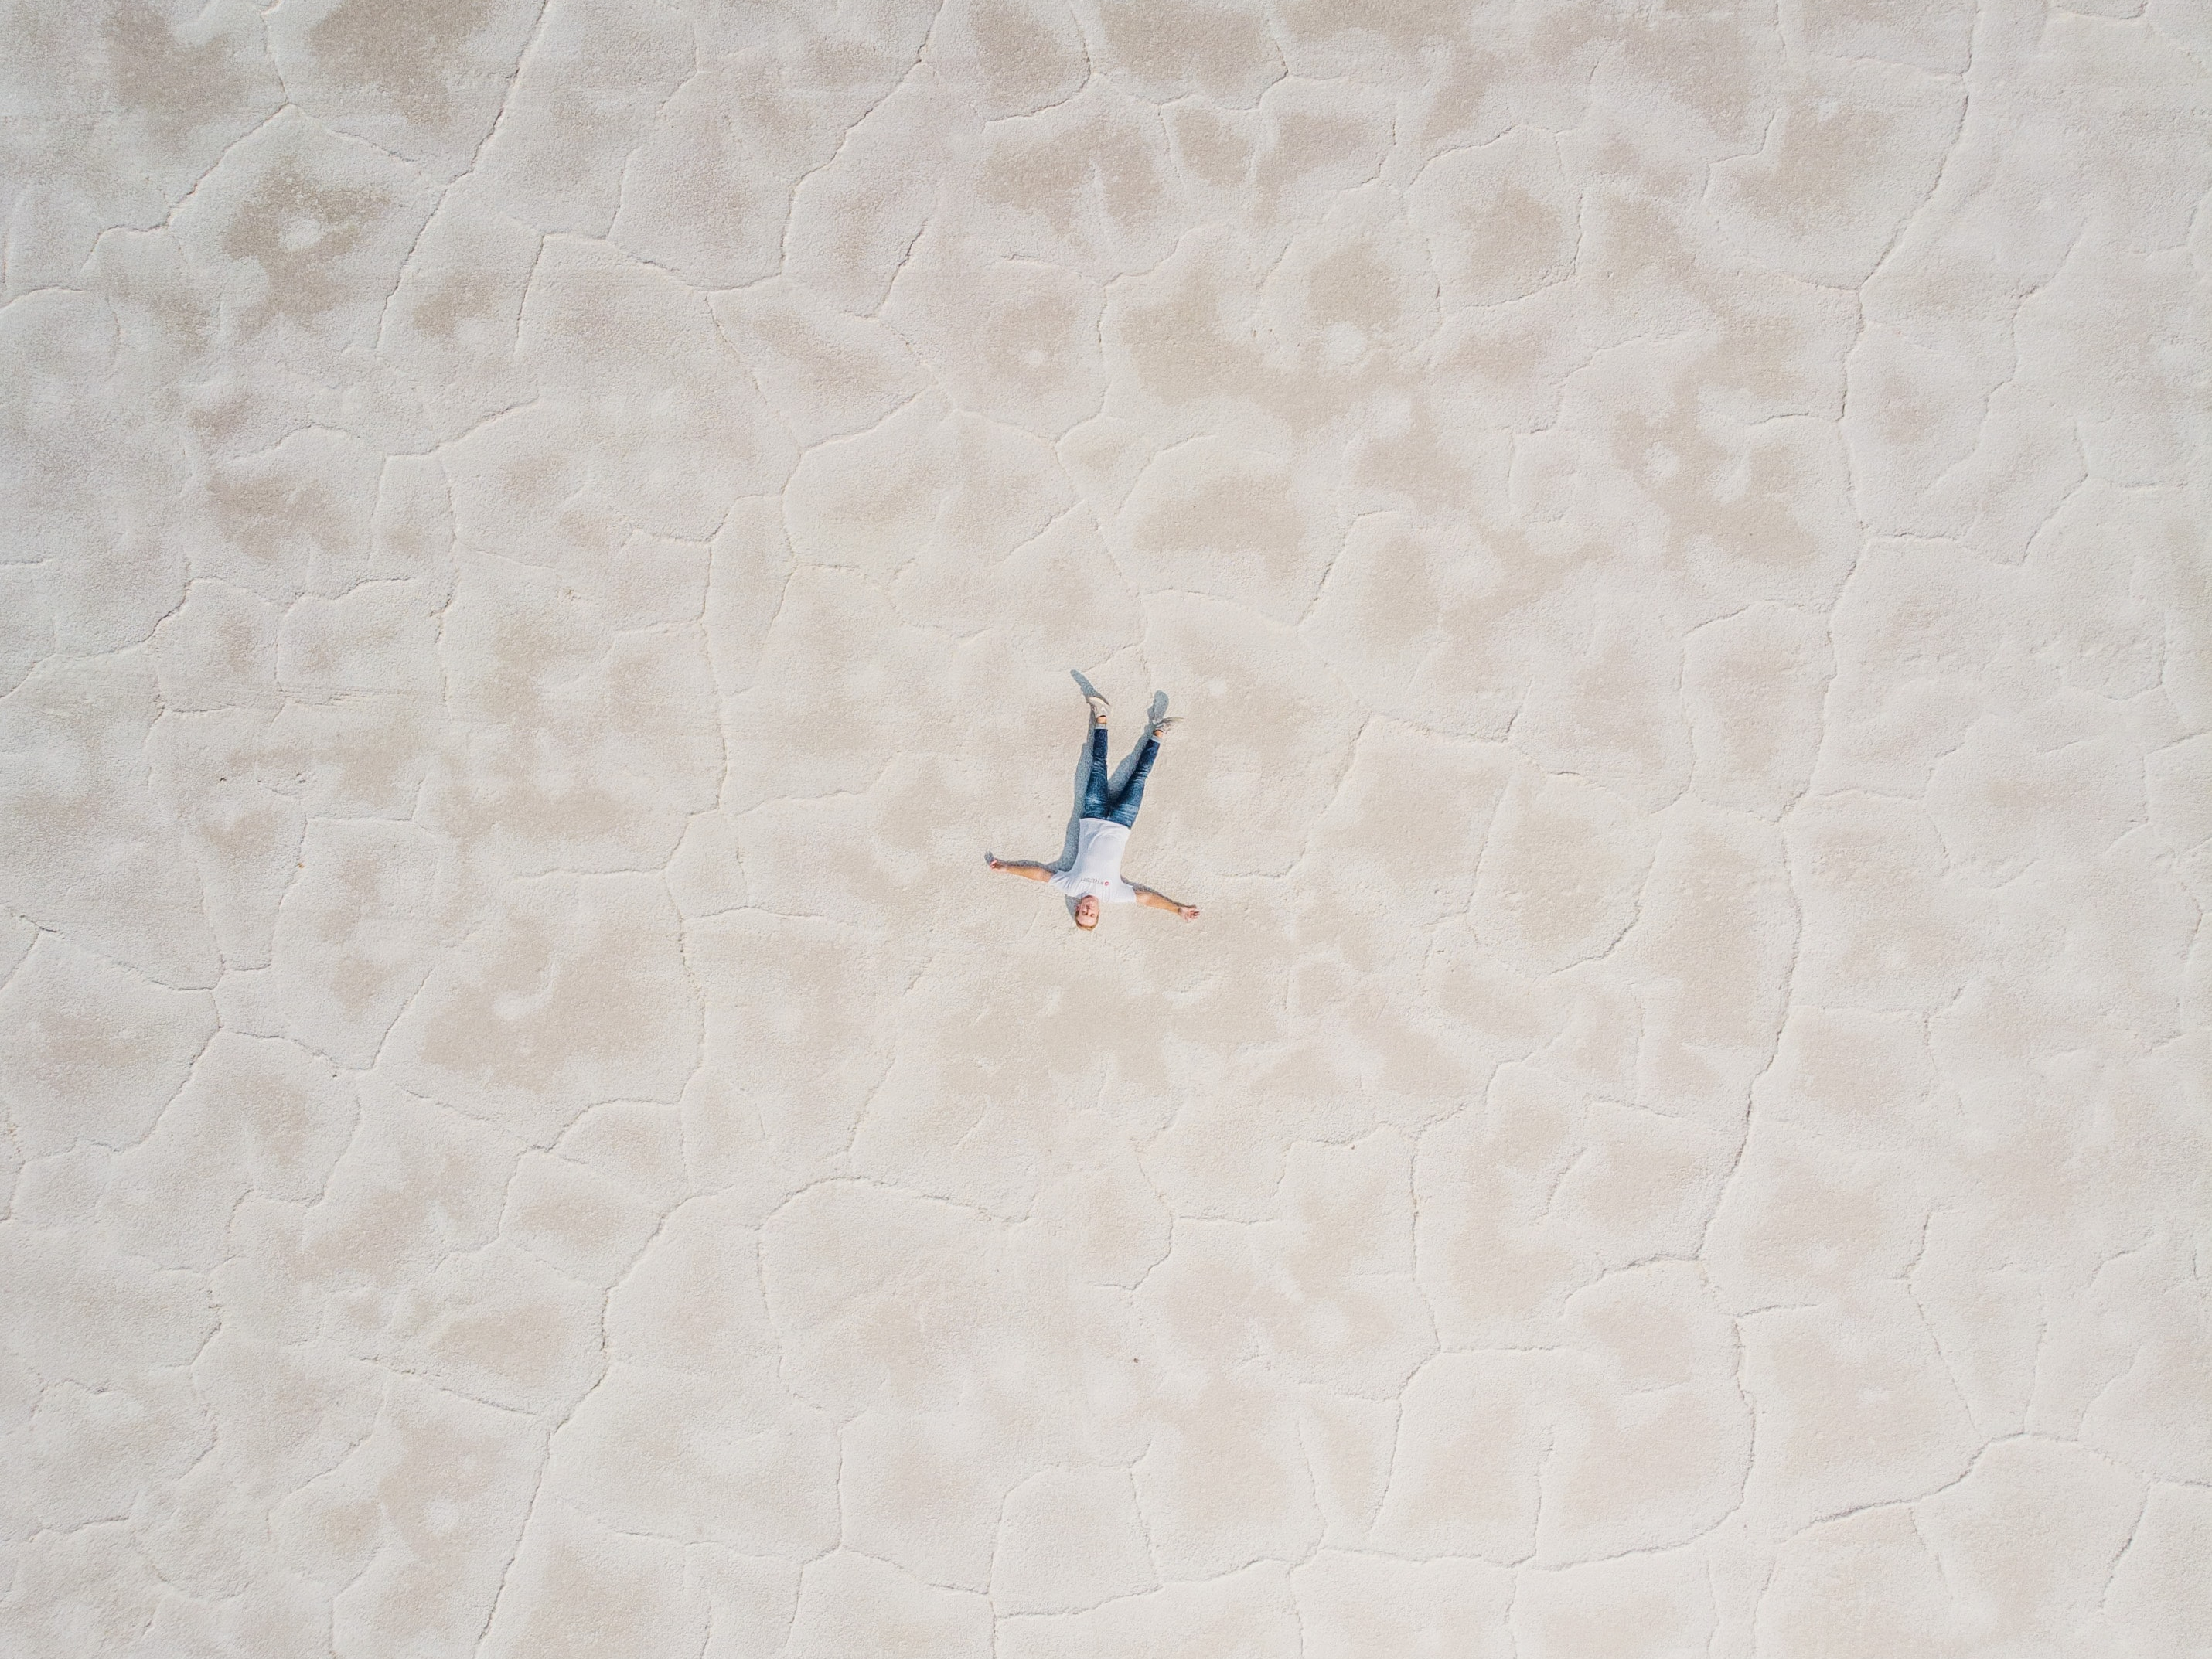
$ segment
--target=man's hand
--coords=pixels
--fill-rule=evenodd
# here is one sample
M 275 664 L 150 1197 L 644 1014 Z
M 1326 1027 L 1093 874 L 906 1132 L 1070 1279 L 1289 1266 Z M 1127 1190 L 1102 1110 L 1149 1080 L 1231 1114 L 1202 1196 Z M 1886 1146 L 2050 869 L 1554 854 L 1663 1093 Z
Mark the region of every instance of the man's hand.
M 1194 905 L 1183 904 L 1176 906 L 1177 914 L 1184 920 L 1196 920 L 1200 914 L 1199 907 Z

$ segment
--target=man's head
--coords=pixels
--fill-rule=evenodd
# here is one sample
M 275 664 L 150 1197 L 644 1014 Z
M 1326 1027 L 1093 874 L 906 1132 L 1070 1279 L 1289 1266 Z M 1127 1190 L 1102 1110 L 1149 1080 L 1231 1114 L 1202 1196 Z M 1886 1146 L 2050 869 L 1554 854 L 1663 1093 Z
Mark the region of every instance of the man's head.
M 1085 894 L 1079 899 L 1074 908 L 1074 920 L 1077 926 L 1087 931 L 1097 927 L 1100 913 L 1100 902 L 1095 895 Z

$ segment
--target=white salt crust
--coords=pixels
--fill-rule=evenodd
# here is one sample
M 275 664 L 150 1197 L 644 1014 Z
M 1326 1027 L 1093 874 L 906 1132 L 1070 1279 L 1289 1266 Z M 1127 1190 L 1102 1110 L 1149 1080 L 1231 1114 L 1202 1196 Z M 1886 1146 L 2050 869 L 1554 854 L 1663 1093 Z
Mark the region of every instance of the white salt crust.
M 0 1653 L 107 1656 L 1571 1659 L 2173 1659 L 2212 1632 L 2212 1297 L 2207 1275 L 2212 640 L 2207 434 L 2212 11 L 2195 0 L 1723 0 L 1694 6 L 1459 0 L 90 0 L 8 9 L 0 547 Z M 1110 913 L 1096 937 L 981 859 L 1058 854 L 1085 717 L 1069 668 L 1113 696 L 1124 744 L 1158 689 L 1185 717 L 1152 780 L 1128 868 L 1204 914 Z

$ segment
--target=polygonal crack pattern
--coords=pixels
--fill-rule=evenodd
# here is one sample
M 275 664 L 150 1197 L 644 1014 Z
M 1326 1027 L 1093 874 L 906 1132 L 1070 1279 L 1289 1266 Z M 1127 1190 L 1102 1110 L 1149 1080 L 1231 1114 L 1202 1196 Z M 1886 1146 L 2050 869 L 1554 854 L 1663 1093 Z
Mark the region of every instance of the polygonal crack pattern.
M 2212 1626 L 2212 1303 L 2204 1252 L 2212 1068 L 2212 566 L 2206 524 L 2212 12 L 2187 0 L 1727 0 L 1687 8 L 1546 0 L 89 0 L 9 10 L 0 345 L 0 1651 L 12 1654 L 1073 1659 L 1080 1655 L 1767 1659 L 2199 1653 Z M 1084 720 L 1071 666 L 1117 701 L 1124 744 L 1156 688 L 1185 716 L 1153 775 L 1130 866 L 1203 916 L 1115 912 L 1093 937 L 977 855 L 1054 857 Z

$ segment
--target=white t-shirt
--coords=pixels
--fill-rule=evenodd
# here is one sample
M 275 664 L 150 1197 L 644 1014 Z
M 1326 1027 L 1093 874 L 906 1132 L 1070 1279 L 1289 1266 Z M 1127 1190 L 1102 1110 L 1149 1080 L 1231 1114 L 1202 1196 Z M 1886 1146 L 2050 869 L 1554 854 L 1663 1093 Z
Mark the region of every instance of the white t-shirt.
M 1129 832 L 1128 827 L 1104 819 L 1085 817 L 1079 822 L 1078 848 L 1074 862 L 1069 869 L 1049 877 L 1049 884 L 1072 898 L 1091 895 L 1108 903 L 1133 903 L 1137 896 L 1134 888 L 1120 876 L 1120 869 Z

